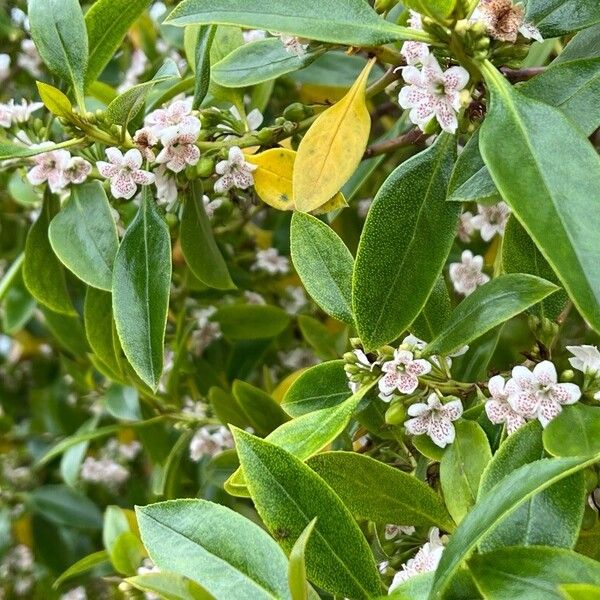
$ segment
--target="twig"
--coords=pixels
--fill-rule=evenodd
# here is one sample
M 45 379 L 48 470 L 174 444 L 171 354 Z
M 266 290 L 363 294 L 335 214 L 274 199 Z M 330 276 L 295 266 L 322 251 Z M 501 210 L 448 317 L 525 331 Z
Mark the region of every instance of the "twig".
M 519 69 L 511 69 L 507 67 L 503 67 L 499 70 L 512 82 L 526 81 L 544 72 L 547 67 L 535 67 Z
M 363 155 L 363 159 L 369 158 L 394 151 L 398 148 L 416 144 L 422 141 L 426 138 L 425 133 L 416 128 L 400 136 L 392 139 L 379 142 L 368 147 Z

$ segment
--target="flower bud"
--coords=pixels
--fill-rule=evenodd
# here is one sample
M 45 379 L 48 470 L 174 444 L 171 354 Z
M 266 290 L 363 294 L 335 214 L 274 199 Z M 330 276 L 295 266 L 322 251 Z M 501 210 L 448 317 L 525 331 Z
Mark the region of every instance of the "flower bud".
M 391 425 L 400 425 L 404 423 L 408 415 L 407 410 L 402 400 L 400 400 L 391 403 L 385 414 L 385 420 L 386 424 Z
M 562 372 L 560 376 L 560 380 L 564 382 L 569 382 L 574 380 L 575 374 L 573 370 L 571 369 L 567 369 Z
M 214 173 L 215 163 L 214 158 L 202 156 L 198 162 L 196 166 L 196 172 L 198 176 L 203 178 L 210 177 Z
M 374 7 L 375 11 L 379 13 L 379 14 L 384 13 L 392 9 L 396 5 L 398 0 L 375 0 Z
M 312 107 L 303 104 L 298 102 L 295 102 L 287 107 L 283 112 L 283 116 L 286 120 L 294 122 L 299 122 L 313 115 L 314 111 Z

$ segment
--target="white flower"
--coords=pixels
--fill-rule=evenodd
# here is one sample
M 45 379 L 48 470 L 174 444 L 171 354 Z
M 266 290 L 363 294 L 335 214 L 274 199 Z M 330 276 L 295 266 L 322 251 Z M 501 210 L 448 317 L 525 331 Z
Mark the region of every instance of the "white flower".
M 408 65 L 414 65 L 422 63 L 429 54 L 429 47 L 426 43 L 414 41 L 405 41 L 402 46 L 400 52 L 405 59 Z M 417 11 L 410 10 L 409 24 L 410 28 L 421 31 L 423 29 L 422 24 L 422 17 Z
M 258 167 L 245 161 L 243 153 L 239 147 L 235 146 L 229 149 L 228 159 L 218 162 L 215 168 L 217 174 L 222 176 L 215 182 L 214 187 L 215 192 L 220 193 L 224 193 L 232 188 L 246 189 L 250 187 L 254 184 L 254 180 L 252 172 Z
M 457 113 L 461 107 L 461 92 L 469 82 L 469 74 L 465 69 L 459 66 L 454 66 L 443 72 L 434 55 L 429 55 L 424 61 L 421 71 L 413 66 L 403 67 L 403 78 L 409 85 L 402 88 L 399 95 L 400 106 L 405 109 L 411 109 L 409 115 L 410 120 L 422 129 L 435 117 L 444 131 L 455 133 L 458 126 Z
M 213 218 L 216 210 L 222 205 L 222 199 L 217 198 L 217 199 L 211 201 L 207 195 L 203 195 L 203 203 L 206 214 L 210 220 Z
M 142 447 L 139 441 L 134 440 L 126 444 L 117 442 L 117 453 L 123 460 L 128 461 L 133 461 L 140 452 Z
M 490 205 L 486 205 L 478 204 L 478 214 L 472 217 L 471 224 L 474 228 L 479 230 L 481 237 L 484 241 L 488 242 L 497 234 L 502 236 L 511 211 L 507 204 L 503 202 Z
M 176 127 L 168 128 L 161 137 L 163 148 L 156 158 L 156 162 L 162 164 L 166 164 L 167 168 L 176 173 L 180 172 L 188 165 L 196 165 L 200 157 L 200 152 L 198 148 L 195 144 L 200 132 L 200 122 L 196 117 L 191 117 L 184 123 Z
M 460 216 L 458 230 L 457 235 L 460 240 L 465 243 L 470 242 L 471 237 L 475 230 L 475 228 L 472 222 L 473 214 L 469 211 L 464 211 Z
M 144 122 L 145 126 L 150 128 L 153 133 L 159 138 L 166 133 L 167 128 L 178 126 L 185 126 L 189 124 L 193 125 L 197 118 L 192 115 L 192 97 L 180 100 L 175 100 L 165 108 L 157 109 L 147 115 Z
M 177 200 L 178 196 L 178 191 L 175 178 L 172 172 L 167 169 L 166 165 L 161 165 L 156 169 L 154 170 L 155 184 L 157 191 L 156 199 L 158 204 L 166 206 L 166 211 L 171 211 Z
M 505 384 L 505 380 L 501 375 L 496 375 L 489 380 L 488 386 L 491 396 L 486 402 L 485 407 L 486 413 L 490 421 L 495 424 L 505 423 L 507 427 L 507 431 L 509 435 L 513 433 L 527 422 L 524 416 L 515 411 L 509 402 L 509 393 L 512 384 L 508 385 L 510 381 Z
M 288 352 L 278 352 L 278 357 L 282 365 L 286 368 L 294 371 L 314 365 L 319 362 L 311 351 L 306 348 L 296 348 Z
M 490 277 L 482 272 L 483 264 L 483 256 L 473 256 L 472 252 L 468 250 L 464 250 L 462 254 L 460 263 L 451 263 L 449 269 L 450 278 L 457 293 L 467 296 L 474 292 L 477 287 L 489 281 Z
M 130 476 L 129 470 L 115 461 L 108 458 L 96 458 L 89 456 L 83 462 L 80 473 L 82 480 L 92 483 L 103 484 L 109 487 L 117 487 L 125 482 Z
M 440 561 L 444 548 L 440 540 L 439 529 L 432 528 L 429 535 L 429 541 L 423 546 L 419 550 L 414 557 L 401 566 L 401 570 L 396 573 L 388 592 L 389 594 L 402 583 L 418 574 L 435 571 Z
M 64 176 L 67 182 L 73 184 L 81 184 L 86 180 L 92 169 L 92 165 L 86 160 L 80 157 L 72 157 L 64 171 Z
M 10 66 L 11 60 L 10 55 L 2 53 L 0 56 L 0 81 L 4 81 L 9 77 L 10 73 Z
M 161 18 L 168 10 L 164 2 L 154 2 L 151 6 L 149 10 L 149 15 L 153 21 L 158 22 L 162 20 Z
M 245 44 L 246 43 L 263 39 L 266 37 L 266 31 L 257 29 L 251 29 L 249 30 L 243 30 L 242 33 Z
M 275 274 L 279 273 L 284 274 L 288 273 L 290 267 L 288 258 L 279 254 L 276 248 L 270 248 L 263 250 L 259 250 L 256 254 L 256 259 L 254 264 L 252 265 L 251 270 L 256 271 L 263 271 L 271 274 Z
M 84 586 L 80 586 L 70 590 L 66 593 L 60 596 L 60 600 L 87 600 L 87 595 Z
M 37 79 L 42 76 L 42 61 L 34 42 L 31 39 L 27 38 L 22 40 L 21 45 L 21 53 L 18 54 L 17 59 L 17 65 L 29 73 L 33 77 Z
M 524 22 L 524 10 L 521 4 L 513 4 L 512 0 L 481 0 L 479 4 L 471 16 L 470 20 L 474 22 L 480 21 L 485 25 L 490 36 L 498 40 L 508 42 L 516 42 L 518 33 L 529 39 L 534 39 L 539 42 L 544 42 L 543 38 L 538 28 L 534 24 Z
M 216 313 L 217 309 L 213 306 L 206 307 L 208 308 L 195 310 L 192 315 L 195 319 L 197 324 L 197 329 L 193 331 L 190 339 L 193 347 L 196 354 L 201 355 L 204 350 L 214 341 L 223 337 L 219 323 L 211 320 L 211 317 Z
M 257 108 L 253 108 L 246 116 L 245 121 L 247 131 L 253 131 L 257 130 L 262 123 L 264 118 L 261 112 Z M 232 106 L 229 110 L 232 115 L 239 121 L 243 121 L 241 115 L 237 107 Z
M 575 356 L 568 359 L 572 367 L 586 374 L 597 376 L 600 372 L 600 352 L 596 346 L 590 345 L 583 345 L 579 346 L 566 346 L 567 350 Z
M 423 351 L 427 344 L 427 342 L 411 334 L 410 334 L 402 340 L 401 346 L 415 353 L 415 351 Z M 469 350 L 469 346 L 467 345 L 461 347 L 453 353 L 445 357 L 445 363 L 449 369 L 452 365 L 452 358 L 462 356 Z M 429 359 L 432 363 L 441 368 L 439 356 L 433 354 Z
M 155 182 L 155 178 L 154 174 L 141 169 L 143 161 L 142 155 L 138 149 L 129 149 L 124 156 L 118 148 L 112 147 L 106 149 L 105 153 L 110 162 L 100 161 L 96 163 L 97 168 L 102 176 L 111 180 L 111 192 L 115 198 L 131 199 L 137 191 L 137 185 L 148 185 Z
M 215 429 L 207 426 L 199 429 L 195 434 L 190 443 L 190 459 L 196 462 L 202 459 L 204 455 L 214 456 L 222 451 L 233 447 L 233 439 L 228 429 L 222 426 Z
M 428 398 L 427 403 L 417 403 L 409 406 L 408 413 L 412 418 L 405 422 L 406 431 L 413 435 L 419 435 L 426 434 L 438 446 L 442 448 L 454 441 L 455 437 L 455 429 L 452 422 L 456 420 L 462 415 L 463 409 L 460 400 L 453 400 L 443 405 L 438 397 L 434 392 Z
M 33 185 L 38 185 L 47 182 L 52 193 L 56 193 L 63 189 L 67 184 L 67 180 L 65 174 L 65 170 L 70 166 L 71 156 L 69 152 L 63 149 L 59 149 L 36 155 L 32 159 L 35 164 L 33 168 L 28 171 L 27 176 L 28 181 Z
M 370 208 L 372 204 L 373 200 L 372 198 L 361 199 L 357 204 L 357 213 L 359 217 L 364 219 L 367 215 Z
M 307 304 L 308 300 L 303 288 L 298 286 L 287 286 L 284 291 L 285 297 L 280 300 L 280 304 L 289 315 L 294 315 L 300 312 Z
M 185 398 L 183 407 L 182 408 L 182 413 L 193 417 L 198 419 L 202 419 L 206 417 L 206 405 L 199 401 L 195 402 L 190 398 Z
M 244 292 L 244 297 L 247 303 L 255 305 L 264 305 L 267 303 L 261 294 L 248 290 L 244 291 Z
M 141 49 L 137 48 L 133 52 L 130 65 L 125 74 L 124 81 L 118 86 L 117 90 L 121 93 L 138 83 L 138 79 L 145 71 L 149 61 L 144 52 Z
M 151 162 L 155 162 L 155 155 L 152 148 L 157 145 L 159 140 L 150 127 L 143 127 L 135 132 L 133 139 L 136 146 L 146 161 Z
M 414 359 L 413 353 L 407 350 L 398 349 L 394 351 L 394 359 L 383 363 L 382 370 L 385 374 L 380 380 L 378 384 L 382 399 L 389 401 L 388 397 L 396 391 L 396 390 L 404 394 L 411 394 L 416 390 L 419 384 L 418 377 L 426 374 L 430 372 L 432 367 L 428 361 L 423 359 Z
M 375 367 L 379 365 L 379 361 L 375 361 L 371 362 L 368 357 L 362 349 L 357 348 L 351 351 L 356 356 L 356 360 L 353 364 L 354 366 L 362 371 L 372 372 Z M 361 388 L 361 381 L 355 381 L 353 373 L 346 371 L 347 378 L 349 378 L 348 385 L 352 392 L 355 393 Z
M 572 383 L 557 383 L 557 376 L 556 369 L 553 363 L 546 360 L 536 365 L 532 372 L 524 366 L 515 366 L 512 371 L 512 380 L 507 385 L 509 397 L 509 403 L 516 412 L 528 418 L 537 418 L 544 427 L 562 411 L 562 405 L 568 405 L 577 402 L 581 396 L 581 392 L 578 386 Z
M 284 48 L 287 53 L 300 57 L 304 56 L 309 45 L 309 41 L 303 38 L 282 33 L 274 33 L 274 35 L 280 39 Z
M 137 575 L 145 575 L 155 573 L 159 573 L 160 569 L 156 566 L 152 560 L 148 558 L 144 558 L 141 564 L 136 571 Z M 151 592 L 144 592 L 143 596 L 145 600 L 160 600 L 160 596 L 157 595 Z
M 6 104 L 0 104 L 0 127 L 7 128 L 14 124 L 18 124 L 27 122 L 33 113 L 43 107 L 43 103 L 39 102 L 28 103 L 25 99 L 22 99 L 20 105 L 12 99 Z
M 386 540 L 391 540 L 400 535 L 412 535 L 415 531 L 415 527 L 411 526 L 405 526 L 392 524 L 388 524 L 385 528 L 384 536 Z

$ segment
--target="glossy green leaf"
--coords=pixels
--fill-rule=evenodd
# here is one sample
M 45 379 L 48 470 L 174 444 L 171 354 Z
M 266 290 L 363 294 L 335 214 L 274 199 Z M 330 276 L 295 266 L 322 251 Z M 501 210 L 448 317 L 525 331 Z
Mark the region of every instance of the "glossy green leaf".
M 497 348 L 502 329 L 502 325 L 487 332 L 470 345 L 467 353 L 460 357 L 453 359 L 453 374 L 456 379 L 462 381 L 480 381 L 487 378 L 489 364 Z
M 309 214 L 295 212 L 292 218 L 290 234 L 291 238 L 291 255 L 294 266 L 307 291 L 318 305 L 326 312 L 335 318 L 351 325 L 353 324 L 352 305 L 352 281 L 353 259 L 349 251 L 337 234 L 329 226 Z
M 287 581 L 287 560 L 283 552 L 264 530 L 244 517 L 225 507 L 202 500 L 192 499 L 171 501 L 135 508 L 143 542 L 155 564 L 162 570 L 173 571 L 198 583 L 219 600 L 246 600 L 250 598 L 269 600 L 275 598 L 290 599 Z
M 460 303 L 453 311 L 450 319 L 442 331 L 423 351 L 428 355 L 437 354 L 448 355 L 502 323 L 540 301 L 558 289 L 554 284 L 533 275 L 521 274 L 510 274 L 498 276 L 477 289 Z
M 238 429 L 233 429 L 239 458 L 245 473 L 252 498 L 263 521 L 285 550 L 290 551 L 295 541 L 310 522 L 316 517 L 317 521 L 306 548 L 306 567 L 309 580 L 325 590 L 352 598 L 361 599 L 375 596 L 382 590 L 379 577 L 372 554 L 364 537 L 347 508 L 326 483 L 301 461 L 282 449 Z
M 222 255 L 216 243 L 211 225 L 204 208 L 202 189 L 200 183 L 192 183 L 189 189 L 189 194 L 185 201 L 180 226 L 180 240 L 182 252 L 189 267 L 193 274 L 207 286 L 222 290 L 235 288 Z
M 446 192 L 455 154 L 455 138 L 443 134 L 432 147 L 400 165 L 387 179 L 378 192 L 370 209 L 361 237 L 354 269 L 352 303 L 358 331 L 365 346 L 369 349 L 391 342 L 409 326 L 421 311 L 441 272 L 453 242 L 460 210 L 458 206 L 446 202 Z
M 32 38 L 41 57 L 50 70 L 74 88 L 78 103 L 82 108 L 84 83 L 88 62 L 88 39 L 83 14 L 78 0 L 28 0 L 28 14 Z
M 174 573 L 164 572 L 148 573 L 127 578 L 125 581 L 130 585 L 139 590 L 148 594 L 156 595 L 166 600 L 211 600 L 215 597 L 197 583 L 185 577 Z
M 552 66 L 565 62 L 581 59 L 590 58 L 596 58 L 600 57 L 600 24 L 579 32 L 574 36 L 564 49 L 552 63 Z
M 213 319 L 219 322 L 224 335 L 234 340 L 242 340 L 263 339 L 275 337 L 285 330 L 289 324 L 290 318 L 286 312 L 278 307 L 267 305 L 233 305 L 223 307 L 218 310 Z
M 574 584 L 565 584 L 559 585 L 559 589 L 563 594 L 564 600 L 595 600 L 600 597 L 600 586 L 588 584 L 572 583 Z
M 502 267 L 506 273 L 526 273 L 540 277 L 555 284 L 559 285 L 559 281 L 556 275 L 539 250 L 517 219 L 511 214 L 507 223 L 502 241 Z M 530 308 L 529 312 L 543 318 L 556 319 L 564 309 L 569 297 L 562 289 Z
M 593 328 L 600 331 L 600 248 L 594 243 L 595 223 L 600 217 L 600 207 L 588 201 L 600 186 L 600 157 L 584 136 L 560 111 L 514 91 L 493 67 L 486 63 L 485 74 L 488 85 L 492 91 L 492 105 L 481 131 L 480 145 L 484 159 L 498 188 L 513 211 L 556 273 L 580 312 Z M 547 152 L 548 147 L 561 147 L 561 153 Z M 564 155 L 570 156 L 569 168 L 565 170 Z M 521 165 L 517 178 L 512 167 L 516 164 Z M 501 148 L 497 141 L 500 134 L 505 141 Z
M 587 135 L 591 135 L 600 125 L 600 108 L 595 100 L 600 93 L 600 57 L 590 59 L 586 59 L 563 62 L 549 68 L 544 72 L 528 81 L 517 89 L 525 95 L 557 107 L 582 128 Z
M 163 348 L 171 280 L 171 243 L 168 227 L 158 213 L 149 188 L 144 188 L 140 209 L 127 230 L 118 251 L 113 270 L 113 312 L 117 330 L 125 356 L 141 379 L 150 387 L 155 389 L 161 376 L 163 363 Z
M 115 54 L 121 45 L 128 30 L 142 14 L 150 4 L 150 0 L 96 0 L 85 15 L 85 22 L 89 43 L 89 58 L 85 82 L 87 86 L 98 78 L 110 60 Z
M 544 431 L 543 438 L 544 448 L 551 454 L 555 456 L 579 456 L 600 453 L 600 408 L 578 403 L 572 406 L 564 407 L 562 413 L 552 420 Z
M 213 66 L 212 77 L 217 84 L 227 87 L 245 87 L 271 80 L 304 67 L 311 63 L 319 54 L 309 53 L 299 56 L 287 52 L 279 38 L 272 37 L 251 42 L 240 47 Z
M 442 600 L 444 593 L 463 560 L 467 559 L 485 535 L 536 494 L 547 489 L 554 484 L 576 473 L 600 460 L 600 456 L 542 459 L 527 464 L 513 471 L 505 477 L 485 495 L 481 497 L 473 508 L 463 520 L 448 542 L 435 574 L 434 584 L 430 596 L 430 600 Z
M 109 553 L 111 558 L 111 562 L 117 572 L 125 576 L 135 575 L 140 564 L 145 555 L 144 549 L 138 537 L 133 532 L 127 531 L 117 536 Z
M 449 512 L 456 523 L 460 523 L 475 503 L 482 473 L 492 457 L 488 440 L 482 428 L 475 421 L 460 420 L 454 424 L 456 432 L 455 441 L 445 449 L 440 465 L 440 480 L 445 502 Z
M 341 360 L 335 360 L 322 363 L 309 368 L 294 381 L 283 398 L 282 407 L 291 417 L 297 417 L 310 412 L 334 406 L 344 401 L 351 394 L 348 384 L 348 380 L 343 367 L 345 362 Z
M 232 424 L 238 427 L 244 428 L 250 426 L 246 415 L 240 406 L 236 398 L 231 393 L 227 392 L 219 387 L 214 386 L 209 391 L 209 400 L 212 408 L 221 423 L 226 424 Z
M 594 0 L 527 0 L 525 20 L 536 25 L 545 38 L 556 37 L 589 27 L 600 22 L 600 5 Z
M 245 382 L 237 380 L 233 382 L 232 391 L 234 396 L 253 429 L 260 435 L 266 435 L 290 419 L 275 400 L 268 394 L 260 389 Z
M 367 386 L 361 389 L 339 405 L 308 413 L 285 423 L 270 433 L 265 439 L 272 444 L 284 449 L 295 457 L 303 461 L 314 455 L 332 442 L 344 431 L 362 399 L 371 386 Z M 239 468 L 227 482 L 226 488 L 232 495 L 247 495 L 247 489 L 242 472 Z
M 78 576 L 99 566 L 107 564 L 109 561 L 108 553 L 104 550 L 87 555 L 72 565 L 66 570 L 54 581 L 53 586 L 54 588 L 58 588 L 64 582 L 76 576 Z
M 127 127 L 128 123 L 142 110 L 147 96 L 156 84 L 180 77 L 179 71 L 176 65 L 172 59 L 166 59 L 164 63 L 151 80 L 140 84 L 134 85 L 118 96 L 108 105 L 106 112 L 107 117 L 114 123 Z
M 423 340 L 428 340 L 432 339 L 440 333 L 449 319 L 452 311 L 452 307 L 449 292 L 444 277 L 440 276 L 436 282 L 426 303 L 418 316 L 409 328 L 412 334 Z
M 24 283 L 31 294 L 37 301 L 56 312 L 72 315 L 76 315 L 67 289 L 64 270 L 61 263 L 52 250 L 48 237 L 48 229 L 51 221 L 58 211 L 60 204 L 56 196 L 46 194 L 40 215 L 29 231 L 25 248 L 25 257 L 22 270 Z
M 119 244 L 117 230 L 106 194 L 100 183 L 96 181 L 73 187 L 70 199 L 62 209 L 53 219 L 49 227 L 48 236 L 54 252 L 65 266 L 84 282 L 93 287 L 110 291 L 112 282 L 112 268 Z
M 333 0 L 288 0 L 277 7 L 266 4 L 261 0 L 221 0 L 217 6 L 208 0 L 183 0 L 169 16 L 166 22 L 172 25 L 183 26 L 193 24 L 228 24 L 280 32 L 326 42 L 360 46 L 372 46 L 395 40 L 410 39 L 422 39 L 427 42 L 428 37 L 381 19 L 363 0 L 347 0 L 343 3 Z
M 102 537 L 103 544 L 106 550 L 110 552 L 116 540 L 122 533 L 132 531 L 127 517 L 127 513 L 120 507 L 116 505 L 109 505 L 106 509 L 104 515 Z
M 84 319 L 86 336 L 92 350 L 101 361 L 117 374 L 122 371 L 116 351 L 119 342 L 115 338 L 114 323 L 112 309 L 112 294 L 89 286 L 86 292 L 84 307 Z
M 309 596 L 309 585 L 307 581 L 305 558 L 306 547 L 314 528 L 316 521 L 315 517 L 307 526 L 297 539 L 290 552 L 289 557 L 288 578 L 292 600 L 307 600 Z
M 327 482 L 356 518 L 370 520 L 379 524 L 398 523 L 409 523 L 416 525 L 436 526 L 446 531 L 453 531 L 455 526 L 440 497 L 426 484 L 411 475 L 364 455 L 350 452 L 325 452 L 312 457 L 306 462 L 317 474 Z
M 36 80 L 36 84 L 40 98 L 48 110 L 55 115 L 69 120 L 72 118 L 73 108 L 69 99 L 62 91 L 48 84 Z
M 212 73 L 211 68 L 211 58 L 210 56 L 212 44 L 217 30 L 215 25 L 206 25 L 198 28 L 195 50 L 194 49 L 195 80 L 193 104 L 193 108 L 198 109 L 209 91 Z
M 480 544 L 480 549 L 485 552 L 491 551 L 504 546 L 517 546 L 543 545 L 572 548 L 576 542 L 583 514 L 584 479 L 580 472 L 561 481 L 531 498 L 520 507 L 499 526 L 486 535 Z M 500 447 L 484 472 L 481 481 L 479 496 L 482 497 L 504 478 L 517 468 L 544 457 L 541 426 L 535 421 L 521 428 L 507 439 Z
M 527 598 L 527 600 L 565 600 L 560 591 L 559 585 L 567 583 L 585 583 L 598 584 L 600 580 L 600 563 L 569 550 L 556 548 L 537 547 L 531 548 L 512 547 L 498 550 L 491 553 L 473 556 L 468 564 L 475 581 L 487 600 L 505 600 L 509 598 Z

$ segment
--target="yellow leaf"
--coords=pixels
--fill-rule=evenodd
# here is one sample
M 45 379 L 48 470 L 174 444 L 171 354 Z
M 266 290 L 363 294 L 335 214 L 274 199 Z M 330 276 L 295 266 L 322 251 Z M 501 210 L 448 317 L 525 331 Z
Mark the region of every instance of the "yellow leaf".
M 246 160 L 258 167 L 253 173 L 255 190 L 259 197 L 267 204 L 278 210 L 295 210 L 295 205 L 293 201 L 293 171 L 297 153 L 295 151 L 283 148 L 274 148 L 255 155 L 246 155 Z M 323 214 L 348 205 L 342 193 L 338 193 L 321 206 L 314 214 Z
M 72 106 L 67 96 L 58 89 L 48 84 L 38 81 L 36 83 L 41 100 L 51 113 L 57 116 L 69 119 L 72 117 Z
M 354 84 L 341 100 L 319 115 L 302 140 L 299 146 L 293 174 L 294 202 L 299 211 L 309 212 L 321 206 L 336 194 L 357 168 L 366 148 L 370 131 L 370 116 L 367 109 L 365 96 L 366 84 L 370 71 L 374 63 L 374 58 L 365 67 Z

